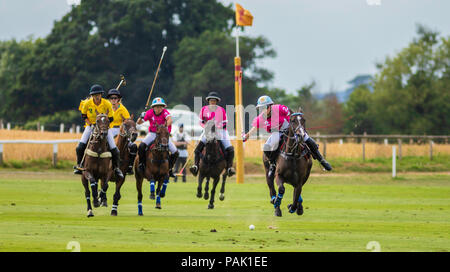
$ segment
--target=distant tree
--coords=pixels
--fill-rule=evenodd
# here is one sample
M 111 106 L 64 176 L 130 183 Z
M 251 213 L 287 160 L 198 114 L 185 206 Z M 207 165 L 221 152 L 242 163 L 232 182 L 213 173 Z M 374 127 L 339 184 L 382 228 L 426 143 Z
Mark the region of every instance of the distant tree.
M 347 131 L 361 132 L 361 129 L 366 129 L 368 133 L 405 134 L 450 134 L 450 93 L 448 89 L 450 81 L 450 45 L 449 38 L 439 37 L 439 33 L 418 24 L 417 29 L 417 37 L 394 57 L 387 57 L 385 61 L 377 65 L 379 71 L 374 78 L 374 93 L 362 89 L 350 98 L 346 106 L 346 114 L 355 115 L 353 119 L 349 120 L 345 126 Z
M 217 31 L 206 31 L 197 37 L 185 37 L 180 43 L 178 49 L 173 55 L 173 59 L 176 64 L 174 75 L 175 88 L 170 97 L 172 101 L 186 104 L 192 107 L 194 96 L 200 96 L 205 97 L 209 91 L 217 91 L 223 98 L 222 104 L 235 104 L 234 68 L 235 46 L 235 40 L 229 33 Z M 273 78 L 272 73 L 255 65 L 257 60 L 268 57 L 273 57 L 275 53 L 266 39 L 262 37 L 252 38 L 244 37 L 240 37 L 240 53 L 243 70 L 243 105 L 255 104 L 258 97 L 263 94 L 264 88 L 257 85 L 263 85 Z

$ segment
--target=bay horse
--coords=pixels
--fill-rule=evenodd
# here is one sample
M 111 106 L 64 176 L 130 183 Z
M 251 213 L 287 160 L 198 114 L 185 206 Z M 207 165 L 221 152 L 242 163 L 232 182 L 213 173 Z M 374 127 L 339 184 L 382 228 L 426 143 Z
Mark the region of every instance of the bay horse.
M 303 200 L 301 196 L 302 188 L 307 181 L 311 172 L 312 162 L 311 152 L 305 143 L 303 138 L 305 132 L 303 115 L 300 111 L 291 114 L 289 124 L 287 135 L 285 133 L 283 143 L 281 140 L 280 154 L 277 160 L 277 165 L 275 175 L 276 183 L 278 187 L 278 195 L 276 195 L 276 191 L 274 185 L 274 180 L 269 180 L 268 175 L 269 162 L 264 154 L 263 158 L 266 174 L 267 183 L 270 191 L 271 201 L 275 209 L 275 216 L 281 217 L 282 213 L 280 207 L 285 191 L 284 183 L 290 184 L 294 187 L 293 198 L 293 203 L 288 205 L 288 211 L 292 213 L 296 212 L 298 216 L 303 214 Z
M 156 204 L 155 208 L 161 209 L 161 198 L 165 197 L 167 187 L 169 180 L 169 150 L 168 146 L 169 140 L 169 132 L 167 126 L 163 125 L 157 125 L 156 137 L 152 144 L 148 148 L 146 153 L 145 169 L 143 173 L 139 168 L 139 156 L 135 162 L 135 172 L 136 186 L 138 193 L 138 215 L 143 216 L 142 201 L 143 196 L 142 193 L 142 187 L 143 179 L 146 178 L 150 183 L 150 194 L 149 198 L 153 200 L 156 199 Z M 155 182 L 158 182 L 156 190 L 155 189 Z
M 136 124 L 133 119 L 134 115 L 132 114 L 130 118 L 126 119 L 122 117 L 123 121 L 120 127 L 120 132 L 116 139 L 116 145 L 120 152 L 120 169 L 124 175 L 124 178 L 117 177 L 114 173 L 112 163 L 110 167 L 108 180 L 116 183 L 116 188 L 115 193 L 113 197 L 113 203 L 111 213 L 112 216 L 117 216 L 118 203 L 121 197 L 120 190 L 125 181 L 127 171 L 130 164 L 130 159 L 134 160 L 136 156 L 137 152 L 137 146 L 133 144 L 137 137 L 138 133 L 137 134 Z M 132 156 L 131 153 L 135 153 Z
M 107 113 L 105 114 L 98 114 L 97 112 L 96 123 L 85 151 L 84 166 L 81 177 L 83 185 L 85 189 L 85 195 L 87 203 L 87 216 L 90 217 L 94 216 L 91 205 L 90 196 L 89 183 L 92 190 L 93 203 L 94 207 L 99 207 L 100 205 L 98 197 L 98 180 L 101 179 L 101 186 L 100 201 L 102 202 L 106 201 L 106 192 L 108 185 L 108 176 L 109 166 L 111 162 L 112 155 L 108 148 L 107 141 L 107 136 L 110 123 Z
M 204 198 L 206 200 L 210 199 L 208 206 L 208 209 L 214 209 L 214 200 L 216 188 L 220 179 L 220 175 L 225 172 L 222 176 L 222 182 L 219 199 L 223 201 L 225 197 L 224 193 L 225 189 L 225 184 L 227 176 L 226 170 L 226 162 L 221 143 L 217 138 L 215 128 L 215 123 L 213 120 L 209 120 L 205 125 L 205 134 L 206 142 L 205 147 L 201 155 L 199 166 L 198 184 L 197 193 L 198 198 L 202 198 L 202 184 L 204 179 L 206 178 Z M 209 183 L 211 177 L 213 179 L 213 183 L 211 191 L 211 196 L 209 196 Z

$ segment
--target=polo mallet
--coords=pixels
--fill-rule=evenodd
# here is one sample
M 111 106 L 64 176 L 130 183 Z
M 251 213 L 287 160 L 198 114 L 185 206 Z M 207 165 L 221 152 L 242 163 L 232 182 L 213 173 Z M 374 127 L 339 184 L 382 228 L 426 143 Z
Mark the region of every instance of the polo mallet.
M 124 75 L 120 75 L 121 80 L 119 84 L 116 88 L 118 91 L 121 86 L 126 86 L 126 81 Z
M 149 109 L 148 108 L 148 105 L 150 101 L 151 96 L 153 91 L 158 74 L 160 67 L 161 64 L 166 50 L 167 50 L 167 46 L 164 46 L 162 55 L 160 59 L 159 64 L 157 68 L 156 72 L 151 89 L 151 90 L 148 97 L 147 102 L 145 106 L 145 110 Z

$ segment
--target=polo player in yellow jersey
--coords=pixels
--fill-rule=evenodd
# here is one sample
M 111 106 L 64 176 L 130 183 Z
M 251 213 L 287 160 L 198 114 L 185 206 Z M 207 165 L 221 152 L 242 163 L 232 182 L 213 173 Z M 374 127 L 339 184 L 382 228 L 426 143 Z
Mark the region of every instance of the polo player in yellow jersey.
M 119 90 L 115 89 L 112 89 L 108 91 L 107 97 L 111 104 L 112 104 L 112 108 L 114 112 L 113 115 L 114 120 L 110 123 L 110 128 L 114 138 L 120 133 L 120 127 L 124 120 L 130 118 L 130 114 L 126 108 L 122 103 L 122 96 Z M 135 139 L 131 139 L 128 143 L 129 154 L 130 158 L 129 163 L 126 174 L 133 174 L 133 165 L 137 154 L 138 146 L 134 143 Z
M 85 122 L 85 129 L 76 149 L 77 159 L 77 166 L 75 168 L 74 174 L 82 174 L 81 168 L 82 168 L 81 162 L 83 158 L 86 147 L 95 125 L 97 114 L 107 114 L 111 122 L 113 122 L 113 111 L 111 103 L 107 100 L 102 98 L 104 91 L 102 86 L 95 84 L 90 89 L 89 95 L 92 97 L 79 104 L 82 106 L 81 112 L 82 118 Z M 111 129 L 108 129 L 107 141 L 112 155 L 112 164 L 116 175 L 123 178 L 123 174 L 120 169 L 120 152 L 116 146 Z

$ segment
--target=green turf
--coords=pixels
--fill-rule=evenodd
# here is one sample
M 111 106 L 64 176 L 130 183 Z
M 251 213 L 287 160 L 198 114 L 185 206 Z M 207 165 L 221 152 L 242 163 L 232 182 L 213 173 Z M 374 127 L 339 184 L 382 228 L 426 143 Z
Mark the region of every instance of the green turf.
M 215 210 L 207 210 L 207 200 L 195 198 L 196 184 L 192 178 L 186 183 L 170 183 L 166 197 L 162 200 L 163 210 L 154 209 L 154 201 L 148 199 L 149 183 L 144 184 L 144 217 L 137 216 L 136 193 L 133 176 L 124 186 L 120 203 L 118 217 L 109 216 L 115 184 L 111 183 L 108 192 L 109 206 L 94 209 L 95 217 L 87 218 L 83 188 L 78 177 L 60 172 L 30 173 L 0 171 L 0 251 L 67 251 L 66 246 L 71 241 L 79 241 L 82 251 L 291 251 L 368 251 L 365 246 L 371 241 L 379 242 L 382 251 L 450 251 L 450 174 L 404 174 L 393 180 L 388 174 L 312 175 L 303 192 L 305 211 L 303 217 L 288 213 L 286 207 L 292 199 L 292 187 L 288 186 L 282 205 L 283 217 L 275 217 L 269 199 L 267 187 L 261 177 L 247 177 L 244 184 L 236 184 L 233 177 L 227 185 L 225 202 L 216 199 Z M 247 227 L 253 223 L 257 228 L 252 231 Z

